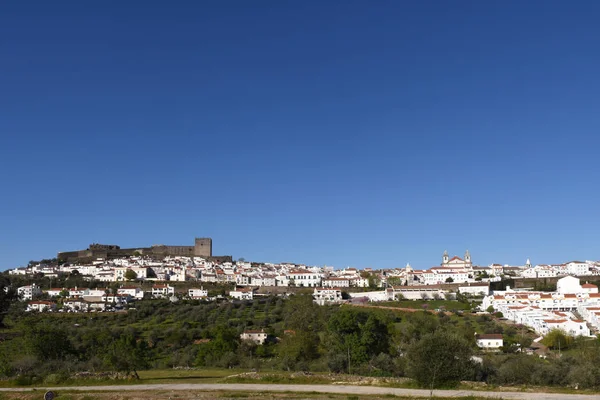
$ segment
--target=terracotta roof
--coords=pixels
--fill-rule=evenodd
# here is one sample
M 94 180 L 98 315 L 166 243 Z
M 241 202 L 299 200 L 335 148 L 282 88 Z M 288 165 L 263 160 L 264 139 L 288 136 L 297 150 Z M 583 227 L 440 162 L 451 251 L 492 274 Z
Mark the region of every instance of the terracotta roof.
M 481 334 L 477 336 L 477 339 L 503 339 L 503 338 L 502 334 Z
M 586 284 L 581 285 L 583 289 L 584 288 L 598 288 L 598 286 L 593 284 L 586 283 Z

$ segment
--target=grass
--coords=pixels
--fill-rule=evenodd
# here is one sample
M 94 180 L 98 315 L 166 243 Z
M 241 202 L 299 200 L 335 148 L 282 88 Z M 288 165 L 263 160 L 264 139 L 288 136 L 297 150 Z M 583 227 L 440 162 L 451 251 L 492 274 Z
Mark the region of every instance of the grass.
M 139 371 L 140 381 L 135 383 L 147 384 L 162 383 L 217 383 L 222 382 L 224 378 L 246 372 L 249 370 L 241 369 L 220 369 L 212 368 L 210 369 L 192 369 L 188 370 L 178 369 L 156 370 Z
M 389 394 L 383 395 L 360 395 L 338 394 L 307 392 L 279 392 L 247 393 L 232 391 L 219 391 L 213 392 L 191 391 L 178 391 L 176 394 L 172 391 L 134 391 L 125 393 L 121 392 L 96 392 L 92 394 L 84 394 L 73 391 L 57 393 L 56 400 L 125 400 L 129 399 L 134 400 L 163 400 L 177 397 L 178 399 L 185 400 L 200 399 L 204 400 L 221 398 L 222 399 L 237 399 L 237 398 L 266 400 L 267 399 L 282 399 L 289 400 L 312 399 L 358 400 L 372 400 L 392 399 L 405 400 L 424 399 L 423 397 L 415 398 L 416 397 L 397 396 Z M 0 400 L 38 400 L 44 395 L 40 392 L 21 392 L 17 393 L 0 393 Z M 488 398 L 468 396 L 466 397 L 457 397 L 454 399 L 463 400 L 483 400 Z
M 420 299 L 418 300 L 405 300 L 382 302 L 375 303 L 378 305 L 389 307 L 394 307 L 414 309 L 424 309 L 423 305 L 427 305 L 427 310 L 432 311 L 439 309 L 445 309 L 446 311 L 457 310 L 470 310 L 471 308 L 470 304 L 461 302 L 454 300 L 424 300 Z

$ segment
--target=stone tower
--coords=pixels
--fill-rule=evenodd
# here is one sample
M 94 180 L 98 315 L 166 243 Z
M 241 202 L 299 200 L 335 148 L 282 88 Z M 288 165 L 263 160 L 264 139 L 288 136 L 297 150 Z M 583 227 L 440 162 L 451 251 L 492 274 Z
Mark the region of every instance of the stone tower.
M 195 238 L 194 256 L 199 257 L 212 257 L 212 238 Z
M 465 254 L 465 258 L 464 259 L 465 263 L 470 264 L 471 262 L 471 258 L 469 250 L 466 250 Z
M 411 285 L 413 278 L 413 270 L 409 263 L 408 262 L 405 268 L 405 284 L 408 285 L 406 286 Z
M 447 264 L 449 260 L 449 258 L 447 250 L 445 250 L 443 254 L 443 258 L 441 259 L 443 259 L 442 264 L 443 265 Z

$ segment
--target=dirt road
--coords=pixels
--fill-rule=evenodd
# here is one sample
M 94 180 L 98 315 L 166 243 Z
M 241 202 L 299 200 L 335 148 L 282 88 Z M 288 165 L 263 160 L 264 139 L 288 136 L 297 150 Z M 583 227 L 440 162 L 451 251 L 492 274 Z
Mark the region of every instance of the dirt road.
M 141 384 L 135 385 L 61 387 L 45 388 L 40 386 L 34 390 L 43 391 L 49 389 L 56 391 L 79 391 L 84 392 L 107 391 L 152 391 L 156 390 L 189 391 L 237 391 L 249 393 L 256 392 L 309 392 L 364 395 L 384 395 L 389 394 L 399 396 L 428 397 L 430 391 L 421 389 L 408 389 L 367 386 L 335 385 L 261 384 Z M 434 397 L 447 397 L 445 398 L 472 396 L 507 399 L 540 400 L 598 400 L 600 395 L 562 394 L 554 393 L 504 392 L 490 392 L 463 390 L 434 390 Z M 31 391 L 35 388 L 0 388 L 0 392 Z

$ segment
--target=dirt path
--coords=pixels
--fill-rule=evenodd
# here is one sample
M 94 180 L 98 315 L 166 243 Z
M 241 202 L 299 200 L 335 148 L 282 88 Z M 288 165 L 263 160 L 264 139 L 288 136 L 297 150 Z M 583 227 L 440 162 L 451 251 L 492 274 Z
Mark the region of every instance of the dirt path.
M 247 393 L 258 392 L 308 392 L 363 395 L 388 395 L 422 397 L 429 397 L 429 391 L 421 389 L 408 389 L 365 386 L 336 385 L 260 384 L 141 384 L 135 385 L 91 386 L 55 387 L 50 389 L 57 392 L 62 391 L 92 392 L 101 391 L 121 392 L 126 391 L 163 391 L 167 390 L 176 391 L 239 391 Z M 447 398 L 471 396 L 508 399 L 537 400 L 598 400 L 600 396 L 596 395 L 565 394 L 557 393 L 504 392 L 489 392 L 465 390 L 434 390 L 434 396 Z M 0 392 L 19 392 L 36 390 L 42 392 L 49 389 L 42 387 L 35 388 L 0 388 Z

